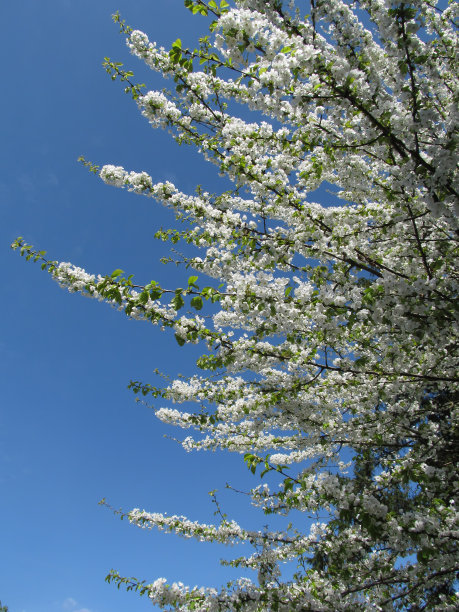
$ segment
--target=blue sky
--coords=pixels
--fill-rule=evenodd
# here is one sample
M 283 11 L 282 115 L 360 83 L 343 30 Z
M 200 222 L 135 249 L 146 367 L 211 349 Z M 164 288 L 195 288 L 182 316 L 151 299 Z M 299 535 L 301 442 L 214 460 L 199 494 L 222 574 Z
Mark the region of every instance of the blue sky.
M 179 36 L 191 46 L 206 24 L 183 8 L 183 0 L 18 0 L 0 3 L 3 31 L 0 44 L 3 61 L 0 137 L 0 239 L 2 267 L 0 349 L 1 400 L 0 413 L 0 599 L 13 612 L 135 612 L 151 609 L 149 601 L 103 582 L 110 567 L 140 579 L 153 580 L 161 576 L 191 584 L 216 586 L 237 575 L 217 564 L 227 551 L 221 547 L 194 543 L 168 535 L 142 531 L 122 522 L 96 503 L 104 496 L 115 507 L 146 509 L 186 515 L 195 520 L 214 521 L 208 490 L 219 489 L 224 510 L 250 527 L 267 522 L 251 512 L 244 497 L 223 491 L 226 481 L 243 490 L 259 482 L 243 467 L 241 457 L 222 454 L 187 454 L 163 434 L 180 435 L 157 422 L 151 409 L 136 403 L 127 386 L 131 379 L 154 382 L 153 370 L 157 367 L 172 375 L 193 373 L 197 347 L 178 347 L 173 336 L 145 323 L 131 321 L 107 306 L 64 292 L 38 267 L 9 250 L 9 243 L 20 235 L 56 260 L 69 261 L 91 272 L 106 274 L 119 267 L 142 281 L 156 279 L 169 286 L 181 283 L 182 273 L 158 263 L 168 247 L 152 239 L 155 231 L 174 222 L 170 214 L 151 200 L 108 187 L 75 161 L 82 154 L 96 163 L 113 163 L 131 170 L 147 170 L 156 181 L 169 179 L 191 194 L 198 182 L 210 191 L 220 188 L 215 168 L 206 164 L 191 148 L 179 148 L 165 132 L 153 131 L 118 83 L 113 83 L 100 65 L 105 55 L 127 64 L 140 80 L 155 88 L 164 85 L 129 54 L 110 15 L 118 9 L 127 22 L 167 46 Z

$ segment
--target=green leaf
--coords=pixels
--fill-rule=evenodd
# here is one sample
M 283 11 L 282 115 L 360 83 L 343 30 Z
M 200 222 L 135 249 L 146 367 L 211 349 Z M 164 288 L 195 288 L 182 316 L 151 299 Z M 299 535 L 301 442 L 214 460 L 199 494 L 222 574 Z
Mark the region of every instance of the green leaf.
M 110 276 L 112 277 L 110 278 L 115 278 L 119 276 L 124 273 L 124 271 L 120 269 L 117 269 L 113 271 Z
M 398 63 L 400 71 L 403 74 L 401 75 L 406 75 L 408 71 L 408 66 L 405 61 L 401 61 Z
M 175 338 L 177 342 L 180 346 L 183 346 L 185 344 L 185 340 L 180 336 L 177 334 L 175 334 Z
M 142 291 L 138 298 L 138 299 L 141 304 L 145 304 L 147 303 L 149 299 L 149 295 L 148 291 Z
M 184 306 L 184 300 L 181 294 L 182 293 L 177 293 L 173 299 L 172 300 L 172 304 L 176 311 L 177 310 L 178 310 Z
M 162 289 L 158 288 L 154 288 L 150 290 L 150 296 L 152 300 L 156 300 L 160 299 L 163 294 L 163 293 Z
M 175 47 L 170 50 L 169 55 L 173 63 L 175 64 L 179 63 L 182 56 L 182 53 L 180 48 Z
M 195 308 L 197 310 L 201 310 L 203 306 L 203 301 L 201 296 L 196 296 L 192 298 L 191 302 L 191 306 Z

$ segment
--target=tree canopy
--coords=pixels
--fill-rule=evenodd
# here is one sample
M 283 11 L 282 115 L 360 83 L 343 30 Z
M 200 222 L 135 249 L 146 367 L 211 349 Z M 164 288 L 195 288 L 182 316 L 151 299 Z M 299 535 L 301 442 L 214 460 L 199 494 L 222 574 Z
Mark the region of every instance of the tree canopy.
M 456 610 L 458 561 L 458 360 L 459 318 L 457 142 L 457 5 L 426 0 L 312 0 L 308 3 L 273 0 L 185 0 L 186 8 L 204 17 L 209 30 L 196 49 L 184 48 L 179 38 L 167 51 L 114 15 L 133 55 L 173 82 L 172 89 L 148 91 L 120 64 L 105 58 L 105 68 L 114 80 L 120 79 L 152 127 L 168 129 L 179 144 L 193 145 L 232 182 L 232 189 L 215 195 L 200 187 L 195 194 L 183 193 L 170 182 L 154 183 L 148 172 L 82 161 L 106 183 L 152 198 L 175 211 L 181 226 L 156 232 L 157 240 L 188 243 L 184 262 L 193 272 L 186 287 L 165 287 L 154 281 L 139 284 L 121 269 L 106 276 L 92 274 L 70 263 L 51 261 L 20 238 L 12 246 L 40 263 L 63 288 L 110 303 L 130 317 L 170 328 L 179 343 L 203 343 L 207 350 L 197 361 L 201 374 L 163 386 L 132 380 L 133 392 L 177 403 L 196 402 L 195 411 L 157 407 L 155 416 L 188 432 L 181 441 L 185 451 L 222 449 L 243 454 L 249 469 L 264 476 L 250 492 L 251 503 L 260 509 L 262 525 L 273 514 L 292 517 L 286 530 L 249 530 L 221 513 L 218 525 L 201 524 L 184 517 L 136 509 L 126 513 L 130 523 L 204 541 L 252 544 L 253 552 L 230 561 L 230 566 L 254 569 L 254 579 L 240 578 L 221 588 L 183 586 L 160 578 L 151 583 L 124 577 L 113 570 L 107 579 L 149 596 L 159 607 L 190 610 Z

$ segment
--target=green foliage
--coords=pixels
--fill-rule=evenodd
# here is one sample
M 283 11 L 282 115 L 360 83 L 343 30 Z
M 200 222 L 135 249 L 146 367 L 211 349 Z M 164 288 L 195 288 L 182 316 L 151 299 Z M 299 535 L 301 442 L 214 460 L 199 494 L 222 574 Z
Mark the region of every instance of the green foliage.
M 89 161 L 84 158 L 84 156 L 79 156 L 77 160 L 78 162 L 82 163 L 82 165 L 88 168 L 91 173 L 97 174 L 100 168 L 100 166 L 96 165 Z
M 124 88 L 125 93 L 130 94 L 133 100 L 137 100 L 142 94 L 142 89 L 147 86 L 143 83 L 135 83 L 131 80 L 134 75 L 133 71 L 123 69 L 123 63 L 111 61 L 109 57 L 105 57 L 102 65 L 113 81 L 119 78 L 120 81 L 129 84 Z

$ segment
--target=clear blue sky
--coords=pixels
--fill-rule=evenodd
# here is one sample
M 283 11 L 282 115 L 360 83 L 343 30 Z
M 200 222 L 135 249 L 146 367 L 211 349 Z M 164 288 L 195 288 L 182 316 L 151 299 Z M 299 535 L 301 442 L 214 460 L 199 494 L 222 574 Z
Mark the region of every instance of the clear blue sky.
M 225 481 L 244 489 L 259 482 L 248 473 L 239 456 L 188 454 L 163 434 L 181 435 L 161 425 L 147 407 L 135 403 L 133 394 L 126 388 L 131 378 L 154 382 L 153 369 L 159 367 L 170 374 L 194 372 L 193 359 L 201 350 L 178 346 L 172 336 L 144 323 L 131 321 L 109 307 L 62 291 L 36 264 L 28 263 L 8 248 L 19 234 L 58 261 L 69 261 L 95 273 L 109 273 L 117 267 L 134 274 L 139 281 L 159 280 L 169 284 L 180 283 L 180 273 L 157 262 L 167 247 L 153 240 L 154 231 L 174 220 L 152 200 L 107 187 L 75 161 L 80 154 L 97 163 L 115 163 L 136 171 L 146 170 L 158 181 L 168 179 L 190 193 L 199 182 L 209 190 L 218 190 L 217 172 L 189 148 L 179 148 L 165 132 L 153 131 L 118 83 L 113 83 L 100 66 L 105 55 L 125 63 L 152 88 L 164 86 L 129 53 L 110 15 L 118 9 L 128 22 L 167 46 L 179 36 L 192 45 L 206 23 L 184 9 L 182 0 L 19 0 L 0 4 L 2 75 L 0 142 L 0 239 L 2 261 L 0 352 L 1 391 L 0 426 L 0 599 L 13 612 L 138 612 L 151 609 L 149 601 L 106 584 L 103 579 L 112 566 L 124 574 L 151 581 L 161 576 L 191 584 L 217 586 L 235 575 L 217 563 L 227 550 L 133 528 L 96 504 L 104 496 L 113 506 L 185 514 L 193 519 L 211 522 L 214 518 L 208 490 L 224 488 Z M 264 525 L 263 516 L 256 523 L 244 497 L 222 492 L 223 509 L 248 526 Z

